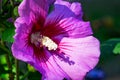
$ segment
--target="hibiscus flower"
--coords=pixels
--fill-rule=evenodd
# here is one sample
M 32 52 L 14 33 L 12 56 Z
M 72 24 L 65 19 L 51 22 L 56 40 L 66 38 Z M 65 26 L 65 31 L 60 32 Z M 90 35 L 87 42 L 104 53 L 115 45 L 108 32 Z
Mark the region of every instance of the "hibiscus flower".
M 66 1 L 58 0 L 55 1 L 53 5 L 53 10 L 49 13 L 49 9 L 50 5 L 54 2 L 51 0 L 23 0 L 18 9 L 20 17 L 16 18 L 15 25 L 16 29 L 15 31 L 16 33 L 14 37 L 14 42 L 12 46 L 12 52 L 14 57 L 18 59 L 28 63 L 31 65 L 42 74 L 42 80 L 61 80 L 65 78 L 68 80 L 83 80 L 86 73 L 95 67 L 98 62 L 100 53 L 99 45 L 99 41 L 91 35 L 93 34 L 93 33 L 90 26 L 90 22 L 87 22 L 83 21 L 82 17 L 83 13 L 81 8 L 81 4 L 77 2 L 70 3 Z

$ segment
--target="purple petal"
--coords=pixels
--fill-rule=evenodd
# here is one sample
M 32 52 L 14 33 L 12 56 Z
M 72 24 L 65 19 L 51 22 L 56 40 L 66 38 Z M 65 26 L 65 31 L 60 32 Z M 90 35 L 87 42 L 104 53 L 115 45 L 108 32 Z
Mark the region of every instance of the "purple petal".
M 54 1 L 52 0 L 23 0 L 18 9 L 19 14 L 21 17 L 25 17 L 28 16 L 26 17 L 34 16 L 35 18 L 35 20 L 39 18 L 43 18 L 43 20 L 46 16 L 49 8 L 50 3 Z M 31 14 L 32 14 L 32 15 L 31 16 Z
M 66 76 L 68 76 L 60 69 L 59 65 L 57 65 L 54 59 L 54 58 L 53 54 L 46 50 L 45 51 L 45 52 L 47 60 L 46 62 L 36 62 L 37 66 L 38 65 L 40 66 L 37 68 L 45 70 L 44 71 L 42 74 L 42 80 L 61 80 Z M 41 72 L 41 71 L 40 70 L 40 72 Z
M 43 78 L 41 79 L 45 80 L 43 79 L 50 80 L 63 80 L 61 79 L 65 78 L 69 80 L 83 80 L 85 75 L 86 75 L 86 73 L 95 67 L 98 62 L 100 53 L 99 45 L 99 41 L 95 38 L 93 36 L 89 36 L 89 37 L 73 39 L 69 38 L 63 38 L 60 43 L 59 46 L 59 50 L 57 52 L 51 51 L 49 51 L 45 50 L 47 61 L 45 62 L 36 62 L 37 66 L 33 65 L 34 67 L 39 66 L 37 67 L 40 72 L 42 72 Z M 45 71 L 41 71 L 42 68 Z
M 90 26 L 90 23 L 88 22 L 84 22 L 76 19 L 72 17 L 68 18 L 63 19 L 57 23 L 55 24 L 51 22 L 47 23 L 48 24 L 45 28 L 44 31 L 45 35 L 51 37 L 53 40 L 58 41 L 64 37 L 77 38 L 79 38 L 89 36 L 93 34 L 92 30 Z M 51 21 L 53 20 L 52 18 Z
M 30 62 L 34 62 L 33 58 L 32 60 L 33 53 L 33 49 L 29 46 L 28 47 L 28 43 L 26 42 L 28 42 L 28 38 L 31 28 L 30 24 L 27 24 L 27 18 L 24 17 L 24 18 L 21 17 L 17 19 L 15 23 L 16 29 L 16 33 L 14 37 L 14 42 L 12 46 L 12 50 L 13 56 L 17 58 L 18 59 L 22 60 L 23 61 Z
M 62 80 L 65 76 L 65 75 L 62 71 L 62 69 L 61 71 L 55 62 L 54 64 L 54 58 L 53 58 L 51 53 L 50 53 L 45 49 L 44 48 L 44 53 L 40 53 L 43 54 L 47 55 L 39 61 L 34 56 L 34 52 L 33 48 L 34 50 L 33 46 L 30 46 L 28 42 L 29 36 L 32 28 L 32 24 L 31 22 L 27 20 L 28 19 L 24 17 L 20 17 L 15 21 L 16 33 L 14 37 L 14 39 L 15 39 L 13 44 L 12 47 L 12 52 L 14 57 L 18 59 L 26 62 L 32 65 L 37 70 L 41 73 L 43 74 L 43 79 L 49 79 L 53 80 L 53 79 L 55 80 L 56 78 L 56 76 L 58 76 L 57 78 L 58 80 Z M 56 71 L 54 70 L 55 68 L 56 70 Z M 52 70 L 54 71 L 51 71 Z
M 68 36 L 74 38 L 76 38 L 85 37 L 93 34 L 90 24 L 90 22 L 86 22 L 78 20 L 74 18 L 68 18 L 61 20 L 59 23 L 59 27 L 63 28 L 63 31 L 60 32 L 64 33 L 62 32 L 67 33 Z
M 70 9 L 76 14 L 76 18 L 81 19 L 82 19 L 83 14 L 81 4 L 77 2 L 73 2 L 75 3 L 72 3 Z
M 46 19 L 45 26 L 43 30 L 44 30 L 44 35 L 51 37 L 53 39 L 58 37 L 58 36 L 75 38 L 85 37 L 93 34 L 91 29 L 90 24 L 89 22 L 85 22 L 77 18 L 76 19 L 76 14 L 80 15 L 79 14 L 79 10 L 77 14 L 77 9 L 74 9 L 75 4 L 77 5 L 77 3 L 74 3 L 73 2 L 72 7 L 69 8 L 68 6 L 70 5 L 67 3 L 64 5 L 58 4 L 56 2 L 54 11 L 50 13 Z M 66 4 L 67 4 L 69 5 L 66 6 Z
M 76 18 L 82 19 L 83 14 L 82 9 L 82 7 L 80 3 L 78 2 L 69 3 L 69 2 L 61 0 L 57 0 L 55 3 L 55 4 L 62 5 L 63 5 L 69 8 L 76 16 Z
M 55 60 L 61 69 L 73 80 L 83 80 L 83 79 L 87 72 L 94 68 L 98 62 L 100 53 L 99 45 L 99 41 L 95 38 L 91 36 L 83 38 L 72 39 L 70 38 L 63 38 L 60 43 L 59 45 L 60 53 L 59 53 L 59 57 L 56 57 Z M 60 54 L 61 53 L 65 54 L 62 57 L 62 54 Z
M 20 17 L 16 19 L 18 20 L 15 21 L 15 23 L 16 30 L 15 31 L 16 33 L 14 37 L 14 44 L 13 42 L 12 46 L 11 50 L 12 48 L 12 53 L 14 57 L 20 60 L 28 63 L 32 65 L 33 67 L 34 65 L 34 68 L 41 72 L 43 72 L 42 68 L 41 70 L 40 67 L 41 66 L 37 65 L 36 60 L 33 55 L 34 55 L 34 51 L 32 46 L 29 45 L 29 41 L 28 38 L 29 40 L 29 35 L 30 35 L 33 24 L 33 22 L 32 24 L 28 17 Z

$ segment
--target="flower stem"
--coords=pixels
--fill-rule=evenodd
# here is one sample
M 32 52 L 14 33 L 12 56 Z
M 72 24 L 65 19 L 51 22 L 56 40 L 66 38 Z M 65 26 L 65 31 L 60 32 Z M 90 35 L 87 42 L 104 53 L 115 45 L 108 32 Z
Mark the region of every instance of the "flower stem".
M 2 0 L 0 0 L 0 13 L 2 13 Z
M 14 80 L 14 76 L 12 72 L 12 67 L 9 56 L 7 53 L 5 56 L 6 57 L 6 61 L 8 66 L 9 72 L 10 70 L 9 76 L 9 80 Z
M 7 65 L 8 67 L 9 72 L 10 70 L 9 75 L 9 80 L 14 80 L 14 74 L 12 72 L 12 67 L 11 62 L 9 57 L 10 56 L 8 55 L 12 53 L 9 51 L 10 50 L 6 48 L 4 43 L 1 39 L 0 44 L 0 48 L 6 52 L 5 56 Z
M 13 8 L 14 6 L 14 1 L 12 0 L 10 0 L 10 3 Z
M 19 80 L 19 62 L 16 58 L 15 60 L 15 64 L 16 68 L 16 80 Z

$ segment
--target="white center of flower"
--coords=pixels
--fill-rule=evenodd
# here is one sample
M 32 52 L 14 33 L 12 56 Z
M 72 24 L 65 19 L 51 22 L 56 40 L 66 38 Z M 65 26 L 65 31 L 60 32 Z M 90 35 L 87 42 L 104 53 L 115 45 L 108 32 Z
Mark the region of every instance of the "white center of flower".
M 36 47 L 43 47 L 44 46 L 48 48 L 48 50 L 56 50 L 58 46 L 57 45 L 56 43 L 52 41 L 49 37 L 45 36 L 43 36 L 39 33 L 41 32 L 37 32 L 32 34 L 31 35 L 31 43 L 35 44 Z

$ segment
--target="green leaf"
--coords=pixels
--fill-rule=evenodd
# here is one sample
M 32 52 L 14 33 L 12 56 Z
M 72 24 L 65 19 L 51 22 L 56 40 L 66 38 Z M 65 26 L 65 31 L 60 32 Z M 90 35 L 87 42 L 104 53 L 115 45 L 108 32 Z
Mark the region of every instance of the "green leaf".
M 5 73 L 7 74 L 3 73 L 5 74 L 2 73 L 0 76 L 0 78 L 2 78 L 4 80 L 9 80 L 8 77 L 9 79 L 9 74 Z
M 33 66 L 32 67 L 29 63 L 28 65 L 28 70 L 31 72 L 35 72 L 36 71 Z
M 6 59 L 4 55 L 0 55 L 0 78 L 4 76 L 3 75 L 7 74 L 8 72 L 9 71 L 4 68 L 7 67 L 6 63 Z
M 100 63 L 102 64 L 112 60 L 117 56 L 113 54 L 113 49 L 115 48 L 116 44 L 120 42 L 120 38 L 115 38 L 117 39 L 112 39 L 108 40 L 101 44 L 101 50 Z
M 6 72 L 3 65 L 0 64 L 0 68 L 1 66 L 0 71 L 0 75 L 4 73 L 6 73 Z
M 15 7 L 13 11 L 14 15 L 17 16 L 18 16 L 18 7 Z
M 8 21 L 4 21 L 3 24 L 7 29 L 10 28 L 14 28 L 14 27 L 13 23 Z
M 120 43 L 117 43 L 114 49 L 113 48 L 113 53 L 116 54 L 120 54 Z
M 116 45 L 116 44 L 120 42 L 120 38 L 116 38 L 114 39 L 110 39 L 101 44 L 101 52 L 109 55 L 111 53 L 113 53 L 113 50 Z
M 0 58 L 0 64 L 6 64 L 6 60 L 5 55 L 1 55 Z
M 24 0 L 18 0 L 16 1 L 22 2 Z
M 2 0 L 2 4 L 5 5 L 6 4 L 8 0 Z
M 13 37 L 15 33 L 15 31 L 14 33 L 15 28 L 9 28 L 5 30 L 2 34 L 2 39 L 3 41 L 12 42 L 14 41 Z

